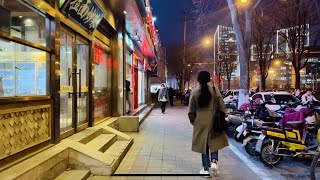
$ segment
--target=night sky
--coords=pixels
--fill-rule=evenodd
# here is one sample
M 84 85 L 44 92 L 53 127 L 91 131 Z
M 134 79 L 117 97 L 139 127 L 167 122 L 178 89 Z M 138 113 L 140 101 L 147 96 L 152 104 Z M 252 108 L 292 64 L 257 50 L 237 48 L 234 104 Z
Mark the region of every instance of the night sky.
M 174 44 L 181 43 L 183 43 L 183 23 L 178 22 L 184 19 L 183 18 L 183 14 L 182 12 L 185 8 L 187 4 L 188 9 L 192 9 L 193 7 L 192 0 L 151 0 L 151 5 L 153 9 L 153 16 L 157 18 L 156 22 L 155 23 L 156 28 L 159 30 L 161 41 L 162 41 L 162 45 L 168 48 L 169 47 Z M 187 32 L 190 34 L 186 37 L 189 43 L 193 37 L 190 32 L 193 31 L 194 25 L 195 24 L 189 23 L 187 26 Z
M 176 44 L 183 44 L 183 23 L 178 21 L 183 21 L 183 11 L 187 6 L 188 12 L 187 19 L 191 21 L 187 25 L 187 45 L 199 43 L 203 38 L 202 36 L 206 36 L 201 32 L 197 32 L 196 27 L 197 25 L 194 20 L 194 12 L 195 8 L 191 0 L 151 0 L 151 4 L 153 13 L 153 16 L 157 18 L 155 24 L 156 28 L 159 30 L 160 36 L 162 42 L 162 46 L 169 48 Z M 219 24 L 229 26 L 231 25 L 230 13 L 228 8 L 222 6 L 210 11 L 207 16 L 208 19 L 214 27 Z

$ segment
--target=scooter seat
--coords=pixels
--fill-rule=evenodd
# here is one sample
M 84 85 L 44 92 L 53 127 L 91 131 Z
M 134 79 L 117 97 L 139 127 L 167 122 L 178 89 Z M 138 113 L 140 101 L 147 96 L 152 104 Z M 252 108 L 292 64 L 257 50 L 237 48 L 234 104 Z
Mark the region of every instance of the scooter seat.
M 273 128 L 279 127 L 273 122 L 264 122 L 263 121 L 262 126 L 275 127 Z
M 282 129 L 270 127 L 264 126 L 261 128 L 264 130 L 276 132 L 280 133 L 284 133 L 284 130 Z
M 303 126 L 304 122 L 300 121 L 289 121 L 288 123 L 287 121 L 287 126 L 291 127 L 293 129 L 302 130 L 303 128 Z

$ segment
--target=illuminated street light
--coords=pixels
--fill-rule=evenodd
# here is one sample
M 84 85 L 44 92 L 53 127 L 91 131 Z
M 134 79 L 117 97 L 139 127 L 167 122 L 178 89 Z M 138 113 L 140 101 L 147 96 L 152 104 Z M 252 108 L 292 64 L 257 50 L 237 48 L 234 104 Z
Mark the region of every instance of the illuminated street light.
M 203 41 L 204 46 L 210 46 L 212 43 L 211 39 L 207 38 L 206 37 Z
M 242 4 L 243 3 L 248 3 L 248 0 L 240 0 Z
M 152 17 L 152 20 L 155 21 L 158 19 L 156 17 Z
M 278 61 L 276 61 L 275 64 L 278 65 L 281 63 Z
M 192 65 L 188 64 L 189 67 Z

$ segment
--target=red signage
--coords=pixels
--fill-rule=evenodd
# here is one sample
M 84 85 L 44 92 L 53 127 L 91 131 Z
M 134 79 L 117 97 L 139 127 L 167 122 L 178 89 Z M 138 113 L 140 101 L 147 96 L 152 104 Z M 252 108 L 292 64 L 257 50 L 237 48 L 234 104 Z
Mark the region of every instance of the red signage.
M 103 51 L 98 45 L 94 45 L 94 63 L 99 64 L 103 61 L 103 57 L 104 55 Z

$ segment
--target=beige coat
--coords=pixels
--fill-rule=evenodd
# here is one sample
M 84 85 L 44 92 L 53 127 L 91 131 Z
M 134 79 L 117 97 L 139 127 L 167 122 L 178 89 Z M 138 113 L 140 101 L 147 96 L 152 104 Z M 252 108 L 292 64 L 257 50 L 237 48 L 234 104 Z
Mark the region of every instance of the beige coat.
M 212 125 L 212 121 L 214 112 L 214 100 L 213 94 L 210 102 L 208 107 L 200 108 L 198 104 L 198 98 L 201 91 L 199 87 L 193 91 L 192 91 L 189 104 L 189 110 L 188 114 L 189 118 L 192 123 L 193 127 L 192 150 L 192 151 L 204 154 L 206 154 L 206 144 L 208 143 L 209 147 L 212 152 L 219 150 L 229 145 L 227 139 L 227 137 L 225 133 L 220 134 L 212 139 L 210 137 L 210 133 Z M 224 105 L 223 99 L 219 91 L 216 91 L 218 96 L 220 97 L 219 101 L 219 105 L 222 111 L 226 112 L 225 103 Z M 213 88 L 209 86 L 212 95 L 213 93 Z

